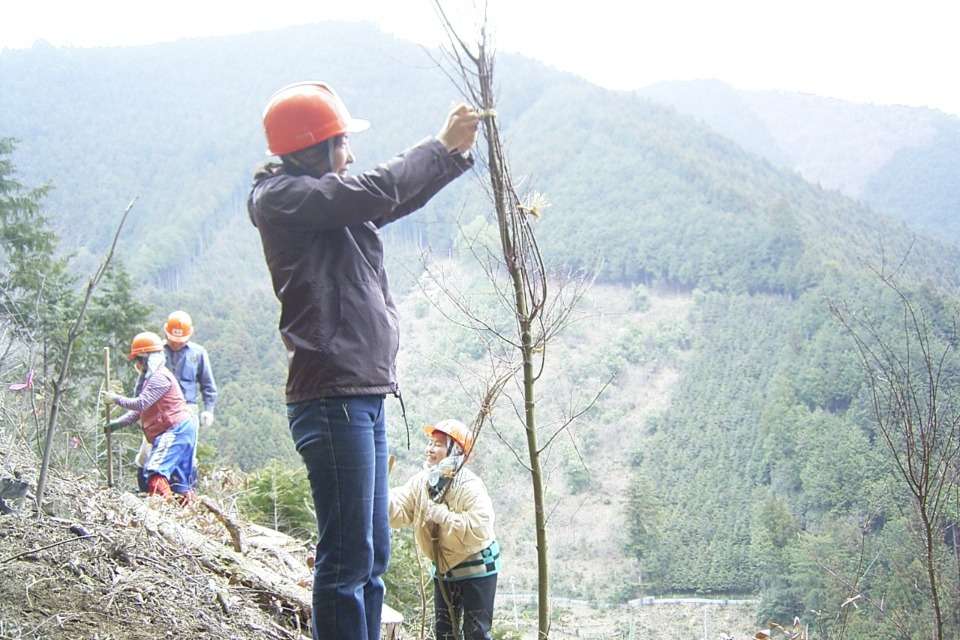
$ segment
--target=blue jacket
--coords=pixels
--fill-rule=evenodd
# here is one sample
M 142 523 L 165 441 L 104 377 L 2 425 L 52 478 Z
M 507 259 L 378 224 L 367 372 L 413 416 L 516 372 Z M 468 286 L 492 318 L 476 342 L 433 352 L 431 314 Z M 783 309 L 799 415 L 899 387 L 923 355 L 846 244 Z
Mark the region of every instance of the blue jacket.
M 207 351 L 200 345 L 189 341 L 179 351 L 175 351 L 165 344 L 164 348 L 167 368 L 172 372 L 179 382 L 185 401 L 189 404 L 198 404 L 198 386 L 202 392 L 204 410 L 213 412 L 217 396 L 217 390 L 209 357 Z

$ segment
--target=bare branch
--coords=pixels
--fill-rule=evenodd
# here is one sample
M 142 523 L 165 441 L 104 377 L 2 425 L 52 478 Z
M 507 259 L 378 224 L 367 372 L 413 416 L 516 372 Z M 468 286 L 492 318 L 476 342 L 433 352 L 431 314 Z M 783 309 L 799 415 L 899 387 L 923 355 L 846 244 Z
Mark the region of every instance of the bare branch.
M 567 418 L 563 423 L 548 439 L 543 446 L 538 449 L 538 454 L 548 448 L 553 440 L 561 433 L 567 429 L 569 425 L 595 406 L 606 389 L 614 380 L 616 376 L 611 376 L 603 385 L 588 404 L 572 415 Z
M 952 402 L 941 397 L 943 391 L 948 399 L 957 389 L 943 387 L 947 356 L 954 350 L 950 340 L 941 351 L 936 352 L 933 329 L 922 308 L 917 306 L 890 274 L 874 271 L 884 286 L 896 295 L 901 307 L 899 348 L 882 333 L 880 323 L 869 319 L 850 320 L 855 316 L 832 302 L 831 311 L 856 344 L 871 395 L 875 421 L 897 471 L 912 495 L 923 549 L 923 560 L 935 619 L 934 638 L 943 639 L 943 624 L 935 547 L 940 535 L 939 527 L 945 496 L 944 489 L 951 470 L 956 464 L 960 449 L 957 445 L 960 414 Z
M 69 369 L 73 345 L 83 330 L 83 323 L 86 311 L 94 291 L 108 268 L 113 256 L 119 237 L 129 213 L 133 207 L 138 197 L 134 197 L 124 211 L 118 224 L 108 251 L 95 274 L 88 281 L 84 298 L 79 308 L 74 322 L 69 331 L 57 378 L 53 384 L 54 392 L 48 419 L 46 438 L 43 450 L 43 455 L 36 492 L 36 504 L 41 505 L 44 491 L 54 433 L 56 428 L 60 401 L 69 373 Z

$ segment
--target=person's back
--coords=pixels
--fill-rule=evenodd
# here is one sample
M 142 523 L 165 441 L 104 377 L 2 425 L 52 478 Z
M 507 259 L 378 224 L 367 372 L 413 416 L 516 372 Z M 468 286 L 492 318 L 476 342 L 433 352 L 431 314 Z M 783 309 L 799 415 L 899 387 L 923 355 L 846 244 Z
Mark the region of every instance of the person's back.
M 330 171 L 319 177 L 302 173 L 296 166 L 280 165 L 259 174 L 248 201 L 251 220 L 259 231 L 274 290 L 281 304 L 280 332 L 290 355 L 287 402 L 332 396 L 392 393 L 396 390 L 394 362 L 398 346 L 398 316 L 389 290 L 379 228 L 418 209 L 438 190 L 465 171 L 472 163 L 458 153 L 451 154 L 437 139 L 428 139 L 381 166 L 354 177 Z

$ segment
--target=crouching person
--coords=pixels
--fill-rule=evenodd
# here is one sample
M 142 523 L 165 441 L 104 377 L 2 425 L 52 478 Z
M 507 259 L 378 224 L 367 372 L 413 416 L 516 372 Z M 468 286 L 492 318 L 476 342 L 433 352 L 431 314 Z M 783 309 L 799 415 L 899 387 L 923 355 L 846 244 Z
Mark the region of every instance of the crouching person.
M 111 432 L 140 420 L 145 438 L 152 446 L 144 467 L 147 494 L 169 497 L 175 493 L 184 503 L 193 498 L 192 488 L 195 475 L 194 460 L 197 434 L 195 421 L 187 408 L 178 382 L 166 366 L 162 340 L 156 333 L 142 332 L 133 339 L 129 356 L 140 374 L 136 386 L 135 397 L 126 397 L 105 391 L 106 399 L 128 410 L 125 414 L 109 423 L 104 429 Z
M 497 576 L 501 565 L 499 547 L 495 539 L 493 506 L 484 484 L 477 475 L 463 466 L 472 444 L 469 432 L 464 424 L 456 420 L 445 420 L 423 428 L 429 438 L 424 468 L 403 485 L 390 491 L 389 502 L 390 525 L 395 528 L 414 526 L 416 543 L 426 557 L 433 562 L 435 606 L 435 636 L 437 640 L 450 640 L 461 637 L 467 640 L 490 640 Z

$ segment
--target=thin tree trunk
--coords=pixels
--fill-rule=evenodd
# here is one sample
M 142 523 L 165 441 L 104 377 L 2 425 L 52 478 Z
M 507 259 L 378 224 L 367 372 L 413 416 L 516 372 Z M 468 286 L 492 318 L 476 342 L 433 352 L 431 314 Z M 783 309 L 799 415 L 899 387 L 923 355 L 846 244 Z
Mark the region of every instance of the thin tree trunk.
M 535 519 L 538 565 L 538 639 L 547 639 L 549 632 L 549 577 L 548 550 L 546 530 L 546 512 L 544 500 L 543 479 L 536 429 L 535 408 L 535 391 L 532 358 L 532 346 L 529 332 L 525 326 L 522 334 L 525 410 L 526 432 L 529 456 L 531 465 L 531 476 L 535 510 Z
M 954 587 L 952 614 L 952 622 L 954 626 L 954 633 L 960 630 L 960 536 L 958 536 L 958 521 L 952 521 L 950 527 L 953 553 L 955 562 L 956 580 Z M 954 482 L 955 514 L 960 513 L 960 486 L 956 485 L 957 480 L 955 475 Z
M 82 306 L 75 323 L 69 332 L 64 355 L 61 364 L 58 376 L 53 385 L 54 393 L 51 401 L 39 478 L 37 485 L 36 500 L 38 507 L 41 503 L 45 486 L 54 435 L 63 391 L 68 375 L 73 346 L 79 333 L 79 326 L 85 314 L 87 303 L 91 291 L 88 285 L 88 295 Z
M 574 296 L 568 307 L 561 294 L 552 299 L 560 307 L 553 307 L 547 298 L 547 271 L 530 221 L 530 217 L 540 217 L 537 206 L 522 203 L 516 191 L 500 136 L 494 93 L 494 57 L 487 38 L 486 4 L 480 2 L 482 15 L 477 43 L 469 44 L 459 35 L 444 10 L 442 0 L 435 0 L 436 7 L 450 41 L 449 62 L 452 70 L 447 74 L 480 116 L 486 144 L 486 161 L 489 178 L 488 193 L 495 208 L 503 265 L 509 275 L 512 301 L 505 281 L 500 285 L 499 272 L 487 272 L 499 294 L 511 309 L 519 340 L 492 330 L 493 335 L 509 346 L 520 359 L 519 365 L 512 363 L 509 376 L 501 379 L 489 390 L 478 420 L 478 427 L 503 385 L 509 379 L 522 385 L 524 408 L 522 420 L 528 448 L 529 467 L 521 459 L 522 455 L 510 445 L 510 449 L 530 472 L 533 493 L 538 567 L 538 640 L 548 640 L 550 631 L 549 580 L 549 561 L 546 524 L 545 483 L 540 456 L 554 438 L 548 437 L 544 445 L 538 444 L 536 405 L 536 382 L 544 370 L 546 345 L 564 323 L 578 296 Z M 518 370 L 522 370 L 522 382 L 515 377 Z M 547 309 L 552 309 L 554 314 L 544 317 Z M 487 330 L 491 327 L 481 322 Z
M 531 318 L 524 275 L 525 267 L 520 240 L 508 223 L 511 207 L 509 190 L 498 179 L 506 169 L 498 164 L 499 155 L 494 148 L 495 136 L 489 136 L 490 156 L 490 172 L 495 192 L 502 195 L 497 200 L 498 219 L 500 223 L 504 256 L 513 285 L 523 364 L 523 381 L 525 414 L 524 418 L 535 510 L 535 524 L 537 544 L 538 574 L 538 639 L 545 640 L 549 637 L 549 570 L 543 478 L 537 437 L 535 379 L 533 363 L 533 341 L 531 333 Z M 488 105 L 493 105 L 492 91 L 489 91 L 489 76 L 481 72 L 481 86 Z
M 109 266 L 112 259 L 117 242 L 125 221 L 137 198 L 135 197 L 128 205 L 123 213 L 113 238 L 112 243 L 103 261 L 97 271 L 88 282 L 84 299 L 77 313 L 76 319 L 68 332 L 66 345 L 57 378 L 53 385 L 54 391 L 47 423 L 47 429 L 40 472 L 37 484 L 36 497 L 36 505 L 41 506 L 46 482 L 53 440 L 62 397 L 69 373 L 69 368 L 74 344 L 83 330 L 83 322 L 87 308 L 96 287 Z
M 914 525 L 922 529 L 924 565 L 934 617 L 932 638 L 944 639 L 944 622 L 936 562 L 936 550 L 939 540 L 938 524 L 943 520 L 941 499 L 945 478 L 941 473 L 954 466 L 958 454 L 957 445 L 959 417 L 953 404 L 943 405 L 941 398 L 956 393 L 955 383 L 945 386 L 943 376 L 955 364 L 946 360 L 953 348 L 954 335 L 947 336 L 944 346 L 939 346 L 922 308 L 917 309 L 892 277 L 876 272 L 881 281 L 900 298 L 903 312 L 903 344 L 885 341 L 881 325 L 867 320 L 851 321 L 852 315 L 846 308 L 831 304 L 832 312 L 850 333 L 856 343 L 870 390 L 875 418 L 899 475 L 910 490 L 916 513 Z M 940 416 L 944 405 L 950 413 L 949 420 Z
M 943 640 L 943 625 L 939 594 L 936 575 L 933 528 L 929 519 L 925 505 L 921 505 L 920 512 L 925 539 L 925 560 L 929 584 L 931 591 L 931 598 L 934 609 L 935 619 L 935 636 L 936 640 Z

